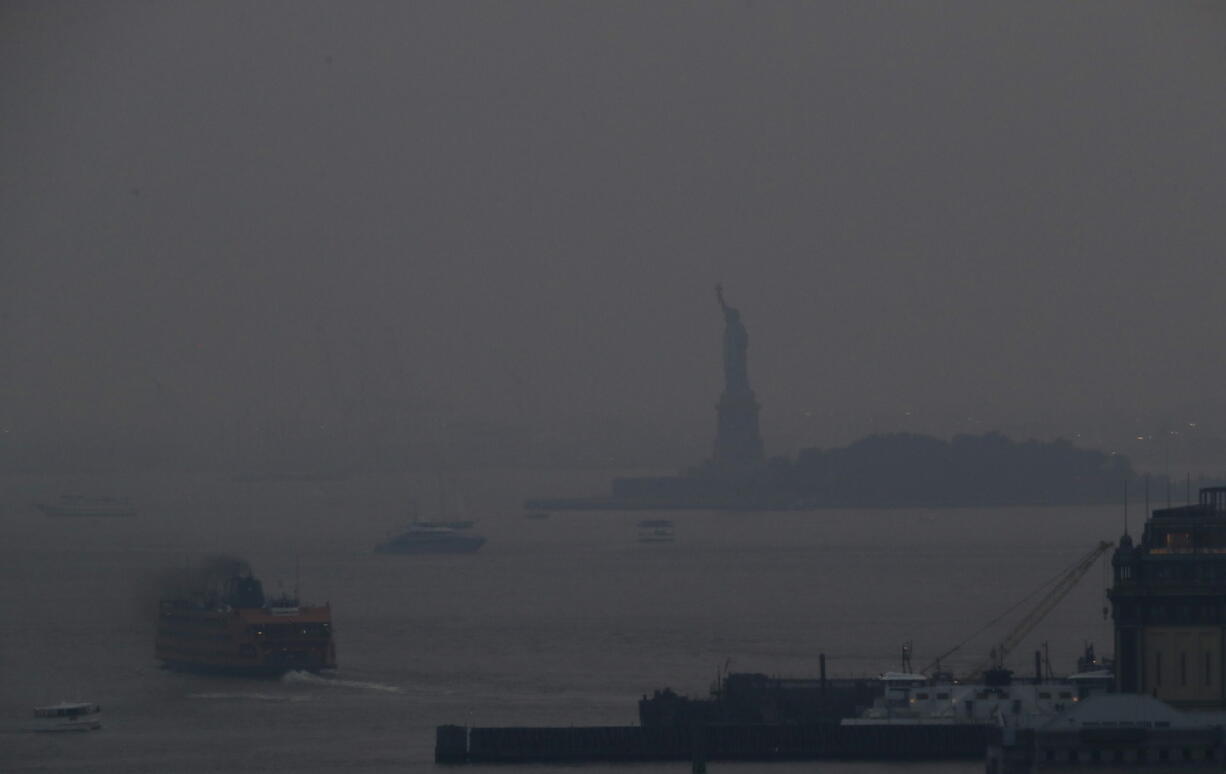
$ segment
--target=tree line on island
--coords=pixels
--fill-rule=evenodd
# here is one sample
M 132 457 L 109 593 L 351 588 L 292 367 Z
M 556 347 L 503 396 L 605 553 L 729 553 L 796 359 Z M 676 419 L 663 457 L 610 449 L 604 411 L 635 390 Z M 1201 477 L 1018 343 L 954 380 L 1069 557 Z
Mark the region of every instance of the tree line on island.
M 815 507 L 968 506 L 1005 505 L 1071 505 L 1122 502 L 1125 482 L 1131 484 L 1134 498 L 1141 498 L 1141 480 L 1126 456 L 1077 447 L 1066 439 L 1014 441 L 996 432 L 979 435 L 957 435 L 949 440 L 909 433 L 869 436 L 844 447 L 828 449 L 809 448 L 800 451 L 794 460 L 776 456 L 752 482 L 742 482 L 741 494 L 746 484 L 760 496 L 783 497 Z M 1164 476 L 1151 482 L 1156 499 L 1171 488 Z M 1184 482 L 1179 482 L 1178 494 L 1182 499 Z

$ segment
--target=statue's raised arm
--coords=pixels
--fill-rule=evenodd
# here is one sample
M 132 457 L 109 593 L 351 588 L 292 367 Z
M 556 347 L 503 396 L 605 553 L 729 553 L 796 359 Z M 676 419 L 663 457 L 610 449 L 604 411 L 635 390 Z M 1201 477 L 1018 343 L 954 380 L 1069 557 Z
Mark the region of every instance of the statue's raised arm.
M 722 290 L 722 283 L 717 283 L 715 287 L 717 298 L 722 310 L 726 313 L 729 308 L 725 301 Z

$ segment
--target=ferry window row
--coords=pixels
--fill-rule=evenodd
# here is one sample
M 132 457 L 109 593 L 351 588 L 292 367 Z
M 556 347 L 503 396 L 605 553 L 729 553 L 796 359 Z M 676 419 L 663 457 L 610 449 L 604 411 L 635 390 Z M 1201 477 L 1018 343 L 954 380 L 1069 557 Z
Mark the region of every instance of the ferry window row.
M 327 623 L 304 623 L 300 624 L 273 624 L 248 626 L 247 633 L 252 636 L 276 639 L 301 637 L 320 638 L 326 638 L 330 636 L 331 625 Z

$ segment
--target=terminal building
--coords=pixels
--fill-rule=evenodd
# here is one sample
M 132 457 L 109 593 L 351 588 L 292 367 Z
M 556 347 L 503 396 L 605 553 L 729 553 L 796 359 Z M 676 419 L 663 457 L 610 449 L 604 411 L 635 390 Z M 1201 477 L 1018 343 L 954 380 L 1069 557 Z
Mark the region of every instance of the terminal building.
M 1127 532 L 1121 539 L 1113 557 L 1113 585 L 1109 592 L 1114 621 L 1117 691 L 1146 694 L 1183 709 L 1226 709 L 1226 575 L 1226 487 L 1201 488 L 1198 503 L 1154 510 L 1136 544 Z

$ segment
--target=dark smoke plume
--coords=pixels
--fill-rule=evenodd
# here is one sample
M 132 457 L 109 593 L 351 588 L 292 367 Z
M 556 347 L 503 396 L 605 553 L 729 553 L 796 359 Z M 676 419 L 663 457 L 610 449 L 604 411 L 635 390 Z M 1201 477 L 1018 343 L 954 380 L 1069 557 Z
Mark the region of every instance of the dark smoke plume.
M 228 555 L 215 555 L 204 558 L 196 564 L 177 568 L 168 568 L 160 572 L 154 586 L 160 599 L 215 599 L 220 595 L 227 580 L 236 575 L 246 576 L 251 575 L 251 567 L 248 561 L 239 557 Z

